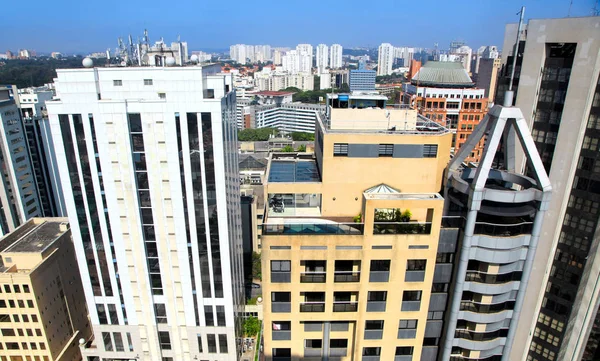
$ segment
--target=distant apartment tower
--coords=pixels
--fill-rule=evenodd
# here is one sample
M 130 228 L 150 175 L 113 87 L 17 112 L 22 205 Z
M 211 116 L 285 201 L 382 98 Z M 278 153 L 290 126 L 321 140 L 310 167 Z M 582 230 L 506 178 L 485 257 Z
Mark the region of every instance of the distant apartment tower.
M 75 251 L 67 218 L 32 218 L 0 240 L 0 320 L 2 337 L 0 339 L 0 360 L 74 361 L 82 360 L 79 339 L 88 340 L 92 332 L 88 317 L 82 283 L 79 275 Z
M 477 71 L 474 75 L 475 82 L 475 86 L 485 91 L 484 95 L 489 101 L 493 101 L 495 99 L 497 83 L 498 78 L 502 63 L 501 59 L 485 58 L 480 58 L 477 64 Z
M 21 117 L 19 109 L 15 103 L 13 96 L 18 98 L 17 94 L 11 95 L 13 90 L 6 87 L 0 87 L 0 164 L 2 171 L 0 186 L 0 233 L 5 234 L 10 232 L 30 218 L 43 216 L 43 211 L 37 187 L 27 142 L 26 130 Z
M 343 47 L 339 44 L 335 44 L 331 45 L 330 50 L 329 65 L 331 69 L 337 69 L 342 68 L 343 64 L 342 56 L 343 54 Z
M 600 61 L 599 17 L 554 19 L 531 19 L 519 37 L 520 41 L 516 49 L 517 24 L 509 24 L 506 28 L 502 59 L 503 67 L 499 81 L 497 98 L 502 101 L 503 89 L 507 88 L 514 55 L 518 54 L 515 72 L 516 95 L 515 104 L 522 109 L 529 122 L 533 138 L 553 187 L 553 197 L 541 230 L 547 242 L 540 243 L 535 261 L 537 272 L 532 274 L 524 306 L 534 319 L 522 317 L 510 356 L 510 360 L 595 360 L 599 354 L 598 314 L 599 290 L 597 284 L 599 273 L 598 233 L 600 194 L 598 183 L 600 160 L 598 149 L 600 122 L 600 78 L 598 65 Z M 530 170 L 521 153 L 517 153 L 517 168 Z
M 441 188 L 444 169 L 448 160 L 451 135 L 447 129 L 431 122 L 409 109 L 385 109 L 386 97 L 351 97 L 336 94 L 329 98 L 327 115 L 318 117 L 314 155 L 272 155 L 269 161 L 265 188 L 266 208 L 262 229 L 262 255 L 264 314 L 264 353 L 267 361 L 295 361 L 315 358 L 335 360 L 421 360 L 428 313 L 444 199 L 437 192 Z M 363 103 L 364 109 L 354 108 Z
M 379 76 L 392 74 L 392 68 L 394 60 L 394 48 L 391 44 L 387 43 L 383 43 L 379 46 L 378 55 L 378 62 L 377 75 Z
M 458 151 L 478 124 L 486 115 L 488 108 L 488 100 L 483 89 L 476 88 L 474 83 L 460 62 L 445 62 L 429 61 L 424 65 L 419 67 L 417 62 L 413 70 L 417 72 L 412 77 L 409 83 L 403 84 L 403 102 L 416 108 L 423 115 L 451 129 L 455 135 L 453 142 L 454 152 Z M 467 157 L 467 161 L 478 161 L 483 151 L 484 139 L 477 145 Z
M 169 360 L 216 359 L 229 360 L 238 357 L 237 308 L 243 301 L 243 275 L 235 110 L 235 99 L 230 76 L 219 74 L 220 65 L 182 67 L 142 67 L 63 69 L 57 71 L 57 99 L 47 103 L 65 197 L 94 337 L 82 350 L 86 360 L 114 359 Z
M 327 67 L 329 66 L 329 55 L 328 48 L 326 44 L 320 44 L 317 46 L 316 55 L 316 65 L 318 73 L 319 74 L 321 74 L 327 71 Z

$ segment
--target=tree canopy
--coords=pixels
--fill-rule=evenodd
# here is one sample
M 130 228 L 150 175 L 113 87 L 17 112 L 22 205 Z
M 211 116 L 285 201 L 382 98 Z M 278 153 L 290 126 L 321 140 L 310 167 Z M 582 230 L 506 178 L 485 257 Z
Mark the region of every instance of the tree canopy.
M 238 131 L 238 141 L 266 141 L 269 139 L 270 135 L 279 133 L 277 129 L 268 127 L 269 128 L 261 128 L 255 129 L 249 128 Z
M 57 59 L 44 57 L 28 59 L 22 59 L 0 60 L 0 82 L 3 84 L 11 84 L 15 85 L 19 88 L 34 87 L 41 86 L 47 83 L 51 83 L 56 76 L 56 69 L 63 68 L 82 68 L 82 57 L 68 57 Z M 94 61 L 98 64 L 106 60 L 99 59 Z
M 243 324 L 244 332 L 246 336 L 253 336 L 257 335 L 260 331 L 261 327 L 261 323 L 259 319 L 255 317 L 252 316 L 245 319 Z
M 292 132 L 291 134 L 292 140 L 297 141 L 314 141 L 314 133 L 304 132 Z

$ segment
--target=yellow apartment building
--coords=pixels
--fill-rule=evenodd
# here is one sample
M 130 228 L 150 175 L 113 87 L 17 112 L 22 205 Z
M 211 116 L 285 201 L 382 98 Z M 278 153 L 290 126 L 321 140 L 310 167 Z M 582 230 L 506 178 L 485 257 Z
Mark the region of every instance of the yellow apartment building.
M 390 360 L 401 361 L 420 360 L 428 313 L 444 199 L 440 195 L 444 170 L 449 159 L 452 134 L 445 128 L 429 121 L 409 108 L 386 107 L 384 97 L 373 95 L 340 95 L 329 96 L 326 114 L 319 114 L 316 126 L 314 155 L 273 153 L 268 164 L 265 191 L 265 212 L 262 230 L 262 251 L 264 315 L 264 351 L 267 361 L 323 360 L 337 361 L 362 360 L 367 361 Z
M 91 330 L 68 221 L 67 218 L 32 218 L 0 240 L 0 361 L 77 361 L 82 359 L 79 347 L 79 339 L 88 340 L 91 336 Z

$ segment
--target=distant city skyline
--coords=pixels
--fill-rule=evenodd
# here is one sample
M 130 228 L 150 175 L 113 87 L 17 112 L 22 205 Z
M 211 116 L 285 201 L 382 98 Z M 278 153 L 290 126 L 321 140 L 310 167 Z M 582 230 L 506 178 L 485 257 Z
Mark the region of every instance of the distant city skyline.
M 526 19 L 566 17 L 569 13 L 569 0 L 527 0 L 445 2 L 431 0 L 419 3 L 421 8 L 407 8 L 406 4 L 390 0 L 381 0 L 373 8 L 361 1 L 347 0 L 342 7 L 334 4 L 327 8 L 315 0 L 284 2 L 267 10 L 261 6 L 252 7 L 248 2 L 230 2 L 225 9 L 221 3 L 186 0 L 169 4 L 169 8 L 154 7 L 146 1 L 135 0 L 126 2 L 109 0 L 97 4 L 92 8 L 89 3 L 80 2 L 32 0 L 25 3 L 13 1 L 4 4 L 0 19 L 4 24 L 15 24 L 11 31 L 0 32 L 0 53 L 7 50 L 30 49 L 40 52 L 85 53 L 115 48 L 119 35 L 125 38 L 130 34 L 136 39 L 147 27 L 152 41 L 163 38 L 168 42 L 176 40 L 178 35 L 190 45 L 190 50 L 214 49 L 226 49 L 233 44 L 269 44 L 273 46 L 294 46 L 300 43 L 325 44 L 340 43 L 344 48 L 359 47 L 375 48 L 385 41 L 396 45 L 432 48 L 436 41 L 443 50 L 452 40 L 461 39 L 473 48 L 485 45 L 501 45 L 506 24 L 518 21 L 517 13 L 522 5 L 527 6 Z M 590 16 L 595 0 L 574 0 L 570 12 L 571 16 Z M 31 10 L 35 8 L 36 18 L 32 21 Z

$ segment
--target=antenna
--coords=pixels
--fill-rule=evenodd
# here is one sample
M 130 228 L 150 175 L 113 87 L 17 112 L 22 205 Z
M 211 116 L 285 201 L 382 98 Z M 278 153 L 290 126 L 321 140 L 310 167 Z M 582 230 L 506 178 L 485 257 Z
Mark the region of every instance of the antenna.
M 513 56 L 513 60 L 510 79 L 508 92 L 506 91 L 503 105 L 506 107 L 511 107 L 513 102 L 514 95 L 514 91 L 512 90 L 517 59 L 520 39 L 523 23 L 524 17 L 525 7 L 523 6 L 518 14 L 520 13 L 520 18 L 515 45 L 514 44 Z
M 573 3 L 573 0 L 570 0 L 570 2 L 568 12 L 567 17 L 570 17 L 572 7 Z

